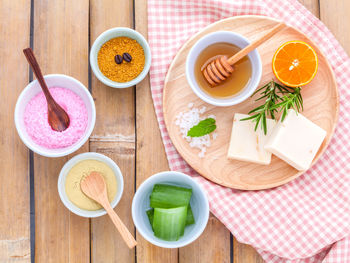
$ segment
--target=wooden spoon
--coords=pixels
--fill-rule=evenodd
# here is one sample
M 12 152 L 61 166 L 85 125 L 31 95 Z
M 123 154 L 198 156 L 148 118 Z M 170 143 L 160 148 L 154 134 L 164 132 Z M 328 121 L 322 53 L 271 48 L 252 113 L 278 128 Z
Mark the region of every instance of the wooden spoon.
M 123 239 L 130 249 L 136 246 L 137 242 L 123 223 L 119 217 L 113 209 L 110 204 L 107 196 L 106 185 L 103 176 L 98 172 L 93 171 L 85 178 L 81 181 L 80 185 L 83 192 L 89 197 L 102 205 L 107 212 L 115 226 L 121 235 Z
M 263 43 L 285 27 L 285 24 L 282 22 L 280 22 L 269 31 L 260 38 L 256 40 L 229 58 L 225 56 L 216 57 L 216 56 L 207 62 L 205 64 L 202 68 L 202 72 L 204 76 L 207 81 L 211 86 L 215 86 L 219 84 L 231 75 L 234 70 L 233 65 Z
M 33 71 L 45 95 L 47 101 L 48 111 L 48 121 L 50 125 L 53 130 L 61 132 L 67 129 L 70 123 L 70 119 L 68 115 L 62 107 L 55 101 L 50 93 L 45 81 L 38 63 L 31 48 L 23 49 L 24 54 L 32 68 Z

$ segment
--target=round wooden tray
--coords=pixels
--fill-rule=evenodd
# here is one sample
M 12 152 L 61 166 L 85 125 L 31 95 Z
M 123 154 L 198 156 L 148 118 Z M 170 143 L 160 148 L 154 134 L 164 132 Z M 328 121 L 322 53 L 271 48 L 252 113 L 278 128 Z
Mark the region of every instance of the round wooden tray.
M 262 16 L 241 16 L 222 20 L 210 25 L 187 41 L 175 57 L 170 67 L 165 80 L 163 98 L 163 107 L 165 121 L 171 140 L 182 157 L 200 174 L 206 178 L 218 184 L 232 188 L 246 190 L 255 190 L 272 188 L 286 183 L 303 174 L 273 155 L 270 165 L 260 165 L 252 163 L 226 159 L 233 121 L 234 113 L 247 113 L 257 105 L 252 98 L 240 104 L 229 107 L 216 107 L 208 104 L 199 99 L 193 92 L 187 82 L 185 74 L 186 57 L 190 49 L 197 40 L 209 33 L 221 30 L 232 31 L 242 34 L 252 41 L 274 26 L 278 21 Z M 287 27 L 258 48 L 263 64 L 263 73 L 260 85 L 274 78 L 271 67 L 271 63 L 274 52 L 282 43 L 291 40 L 303 40 L 312 45 L 316 50 L 319 60 L 318 71 L 313 81 L 302 90 L 304 105 L 303 115 L 327 131 L 327 136 L 314 159 L 313 164 L 319 159 L 329 143 L 337 121 L 339 104 L 337 88 L 335 78 L 329 64 L 324 56 L 313 42 L 302 33 L 294 28 Z M 175 119 L 179 112 L 187 111 L 191 101 L 198 108 L 203 106 L 207 108 L 206 115 L 215 114 L 217 121 L 217 138 L 208 149 L 203 159 L 198 156 L 199 150 L 190 147 L 188 143 L 182 138 L 179 129 L 175 124 Z

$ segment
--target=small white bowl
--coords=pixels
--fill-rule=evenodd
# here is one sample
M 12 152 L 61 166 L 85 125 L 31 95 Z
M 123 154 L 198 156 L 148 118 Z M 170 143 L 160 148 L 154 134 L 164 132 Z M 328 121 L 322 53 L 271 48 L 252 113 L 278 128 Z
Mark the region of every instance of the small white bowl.
M 102 33 L 94 42 L 91 48 L 90 53 L 90 63 L 92 70 L 97 78 L 106 85 L 115 88 L 127 88 L 133 86 L 137 84 L 143 80 L 147 74 L 150 68 L 151 62 L 151 53 L 149 45 L 145 38 L 141 34 L 134 30 L 129 28 L 121 27 L 117 27 L 108 30 Z M 142 47 L 144 51 L 145 59 L 145 64 L 143 69 L 141 73 L 134 79 L 128 82 L 116 82 L 109 79 L 103 75 L 98 66 L 97 56 L 100 49 L 102 45 L 111 39 L 115 38 L 117 37 L 128 37 L 137 41 Z
M 219 31 L 204 36 L 195 43 L 191 49 L 187 57 L 186 64 L 186 74 L 187 80 L 190 86 L 194 92 L 199 98 L 208 103 L 217 106 L 230 106 L 238 104 L 242 102 L 251 96 L 254 92 L 258 86 L 261 78 L 262 72 L 262 64 L 260 56 L 256 49 L 249 53 L 248 56 L 252 66 L 252 74 L 251 78 L 245 88 L 241 92 L 236 95 L 229 98 L 222 98 L 224 99 L 215 98 L 209 95 L 200 88 L 195 78 L 194 71 L 195 64 L 197 60 L 198 55 L 206 48 L 211 45 L 217 43 L 230 43 L 242 48 L 246 46 L 250 43 L 248 39 L 241 35 L 233 32 L 227 31 Z
M 56 86 L 72 90 L 74 92 L 82 99 L 86 107 L 88 115 L 88 123 L 84 135 L 76 142 L 72 145 L 68 147 L 53 149 L 46 148 L 35 143 L 28 134 L 24 122 L 24 113 L 28 102 L 42 90 L 37 80 L 33 81 L 27 85 L 18 98 L 15 109 L 15 123 L 17 131 L 21 139 L 26 146 L 37 154 L 48 157 L 60 157 L 68 155 L 79 149 L 88 139 L 94 128 L 96 117 L 95 103 L 88 89 L 79 81 L 69 76 L 60 74 L 52 74 L 44 76 L 44 77 L 48 87 Z
M 207 224 L 209 216 L 209 203 L 205 192 L 200 185 L 189 176 L 180 172 L 166 171 L 151 176 L 142 183 L 137 190 L 133 199 L 132 206 L 132 217 L 135 225 L 139 233 L 149 242 L 160 247 L 169 248 L 177 248 L 185 246 L 196 240 L 203 232 Z M 150 201 L 149 199 L 154 185 L 159 183 L 174 185 L 192 188 L 192 195 L 190 203 L 192 208 L 195 220 L 195 224 L 186 227 L 184 235 L 178 241 L 165 241 L 156 237 L 154 234 L 148 218 L 146 212 L 150 207 Z
M 111 203 L 112 209 L 116 206 L 120 200 L 122 196 L 124 184 L 123 177 L 121 171 L 118 166 L 113 160 L 106 156 L 98 153 L 92 152 L 83 153 L 76 156 L 69 160 L 63 167 L 60 172 L 58 180 L 58 190 L 60 198 L 63 203 L 69 210 L 77 215 L 84 217 L 92 218 L 101 216 L 106 214 L 106 211 L 103 209 L 93 211 L 85 210 L 81 209 L 71 202 L 67 196 L 65 189 L 65 183 L 67 175 L 71 168 L 79 162 L 85 160 L 91 159 L 103 162 L 109 166 L 113 171 L 117 181 L 117 191 L 116 195 Z

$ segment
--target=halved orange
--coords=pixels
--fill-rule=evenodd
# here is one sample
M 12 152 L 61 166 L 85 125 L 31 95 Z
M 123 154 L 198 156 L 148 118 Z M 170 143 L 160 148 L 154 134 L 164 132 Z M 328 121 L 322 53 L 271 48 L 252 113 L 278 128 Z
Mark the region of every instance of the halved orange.
M 318 60 L 317 55 L 314 49 L 308 44 L 302 41 L 294 40 L 285 43 L 279 47 L 275 53 L 272 61 L 272 65 L 273 71 L 277 79 L 281 82 L 287 86 L 292 87 L 298 87 L 303 86 L 309 83 L 315 77 L 318 67 Z

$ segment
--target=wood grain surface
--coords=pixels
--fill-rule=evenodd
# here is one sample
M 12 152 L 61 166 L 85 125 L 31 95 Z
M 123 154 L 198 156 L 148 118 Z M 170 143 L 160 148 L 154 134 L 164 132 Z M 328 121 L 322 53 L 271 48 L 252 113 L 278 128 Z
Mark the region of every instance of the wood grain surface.
M 14 104 L 20 92 L 29 81 L 29 69 L 21 50 L 29 45 L 32 38 L 34 50 L 45 74 L 52 73 L 61 73 L 73 76 L 88 87 L 89 81 L 88 50 L 94 39 L 107 28 L 118 26 L 134 27 L 147 37 L 147 0 L 127 0 L 123 1 L 103 0 L 36 0 L 26 1 L 0 0 L 0 95 L 7 100 L 0 107 L 0 123 L 1 131 L 0 164 L 3 171 L 0 175 L 0 214 L 2 218 L 0 225 L 0 262 L 31 262 L 52 262 L 130 262 L 161 263 L 165 262 L 198 263 L 226 262 L 241 263 L 263 263 L 261 257 L 249 246 L 237 242 L 217 219 L 211 215 L 208 226 L 202 236 L 194 243 L 184 248 L 171 250 L 158 248 L 143 240 L 140 235 L 136 234 L 138 245 L 136 249 L 130 251 L 123 243 L 106 216 L 90 221 L 69 213 L 59 199 L 57 191 L 57 175 L 67 158 L 52 159 L 36 156 L 32 162 L 29 158 L 29 152 L 20 140 L 15 130 L 13 119 Z M 90 142 L 90 151 L 98 151 L 116 160 L 124 175 L 125 186 L 123 198 L 115 209 L 127 223 L 130 230 L 134 230 L 130 214 L 130 205 L 135 188 L 153 173 L 169 169 L 153 107 L 148 77 L 135 88 L 119 91 L 104 86 L 91 75 L 90 87 L 96 100 L 98 115 L 98 122 Z M 298 0 L 303 4 L 326 24 L 343 45 L 346 50 L 350 53 L 349 29 L 350 10 L 348 0 Z M 29 171 L 33 171 L 35 198 L 35 228 L 30 229 L 29 198 Z M 30 233 L 34 239 L 35 253 L 30 251 Z M 78 152 L 89 151 L 88 144 Z M 33 35 L 29 34 L 31 26 Z
M 61 158 L 47 158 L 34 154 L 34 161 L 35 216 L 35 262 L 88 262 L 90 254 L 89 220 L 70 213 L 61 202 L 57 192 L 57 181 L 59 172 L 66 161 L 72 156 Z M 87 88 L 88 84 L 88 34 L 89 30 L 88 19 L 88 12 L 89 2 L 85 0 L 68 1 L 53 0 L 49 1 L 34 1 L 34 16 L 33 49 L 42 70 L 43 74 L 58 73 L 69 75 L 81 81 Z M 76 153 L 88 151 L 88 144 L 86 144 Z
M 247 190 L 256 190 L 270 188 L 285 184 L 303 173 L 298 171 L 274 155 L 269 165 L 262 165 L 235 160 L 227 160 L 227 154 L 233 122 L 234 113 L 247 113 L 262 103 L 256 102 L 251 98 L 237 105 L 229 107 L 216 107 L 206 103 L 196 96 L 187 82 L 185 71 L 186 58 L 193 45 L 202 37 L 208 34 L 219 30 L 232 31 L 243 35 L 252 41 L 259 38 L 278 23 L 274 20 L 260 16 L 243 16 L 225 19 L 209 26 L 185 43 L 175 57 L 169 69 L 165 80 L 163 96 L 163 108 L 165 121 L 169 135 L 176 148 L 183 158 L 201 175 L 214 182 L 232 188 Z M 312 41 L 303 34 L 291 27 L 287 27 L 257 48 L 260 54 L 263 66 L 263 73 L 259 87 L 274 78 L 271 65 L 273 55 L 279 46 L 285 42 L 296 39 L 310 43 L 316 50 L 318 57 L 318 71 L 313 81 L 302 89 L 304 104 L 303 115 L 327 131 L 327 135 L 318 152 L 313 162 L 315 163 L 327 147 L 335 128 L 338 116 L 339 102 L 335 78 L 328 62 Z M 182 138 L 179 127 L 175 124 L 178 113 L 189 111 L 187 105 L 192 102 L 196 108 L 207 107 L 206 116 L 213 114 L 216 118 L 217 128 L 217 138 L 207 150 L 204 159 L 198 156 L 199 150 L 190 147 L 188 142 Z
M 153 174 L 162 171 L 170 170 L 169 169 L 168 165 L 155 114 L 150 90 L 149 75 L 143 81 L 136 86 L 136 136 L 137 140 L 136 147 L 136 188 L 146 179 Z M 173 263 L 178 262 L 178 249 L 167 249 L 158 247 L 148 242 L 138 233 L 136 234 L 138 245 L 136 250 L 137 254 L 137 262 L 164 262 Z M 135 28 L 138 31 L 147 39 L 147 1 L 143 0 L 135 0 Z
M 336 1 L 324 0 L 320 0 L 320 18 L 331 31 L 342 45 L 349 55 L 350 51 L 350 34 L 348 33 L 350 29 L 350 1 L 346 0 Z
M 90 150 L 105 154 L 114 160 L 120 168 L 124 178 L 124 193 L 120 201 L 115 210 L 128 228 L 131 233 L 134 233 L 134 228 L 131 216 L 131 205 L 135 184 L 135 122 L 134 89 L 115 89 L 108 87 L 103 84 L 92 74 L 91 86 L 96 108 L 96 125 L 90 140 Z M 130 263 L 135 262 L 135 249 L 129 249 L 126 245 L 108 217 L 107 215 L 99 218 L 91 219 L 91 262 L 121 262 Z M 110 28 L 120 26 L 129 27 L 133 27 L 133 1 L 125 1 L 101 0 L 101 1 L 90 1 L 90 45 L 104 31 Z
M 30 227 L 29 223 L 30 217 L 29 188 L 29 151 L 23 144 L 17 134 L 13 118 L 15 104 L 19 95 L 22 90 L 28 83 L 28 65 L 21 50 L 29 45 L 30 41 L 29 37 L 30 31 L 30 2 L 24 0 L 18 1 L 7 0 L 0 3 L 0 31 L 1 35 L 0 42 L 0 97 L 3 101 L 0 104 L 0 128 L 1 132 L 0 141 L 0 165 L 1 169 L 0 178 L 0 262 L 30 262 Z

